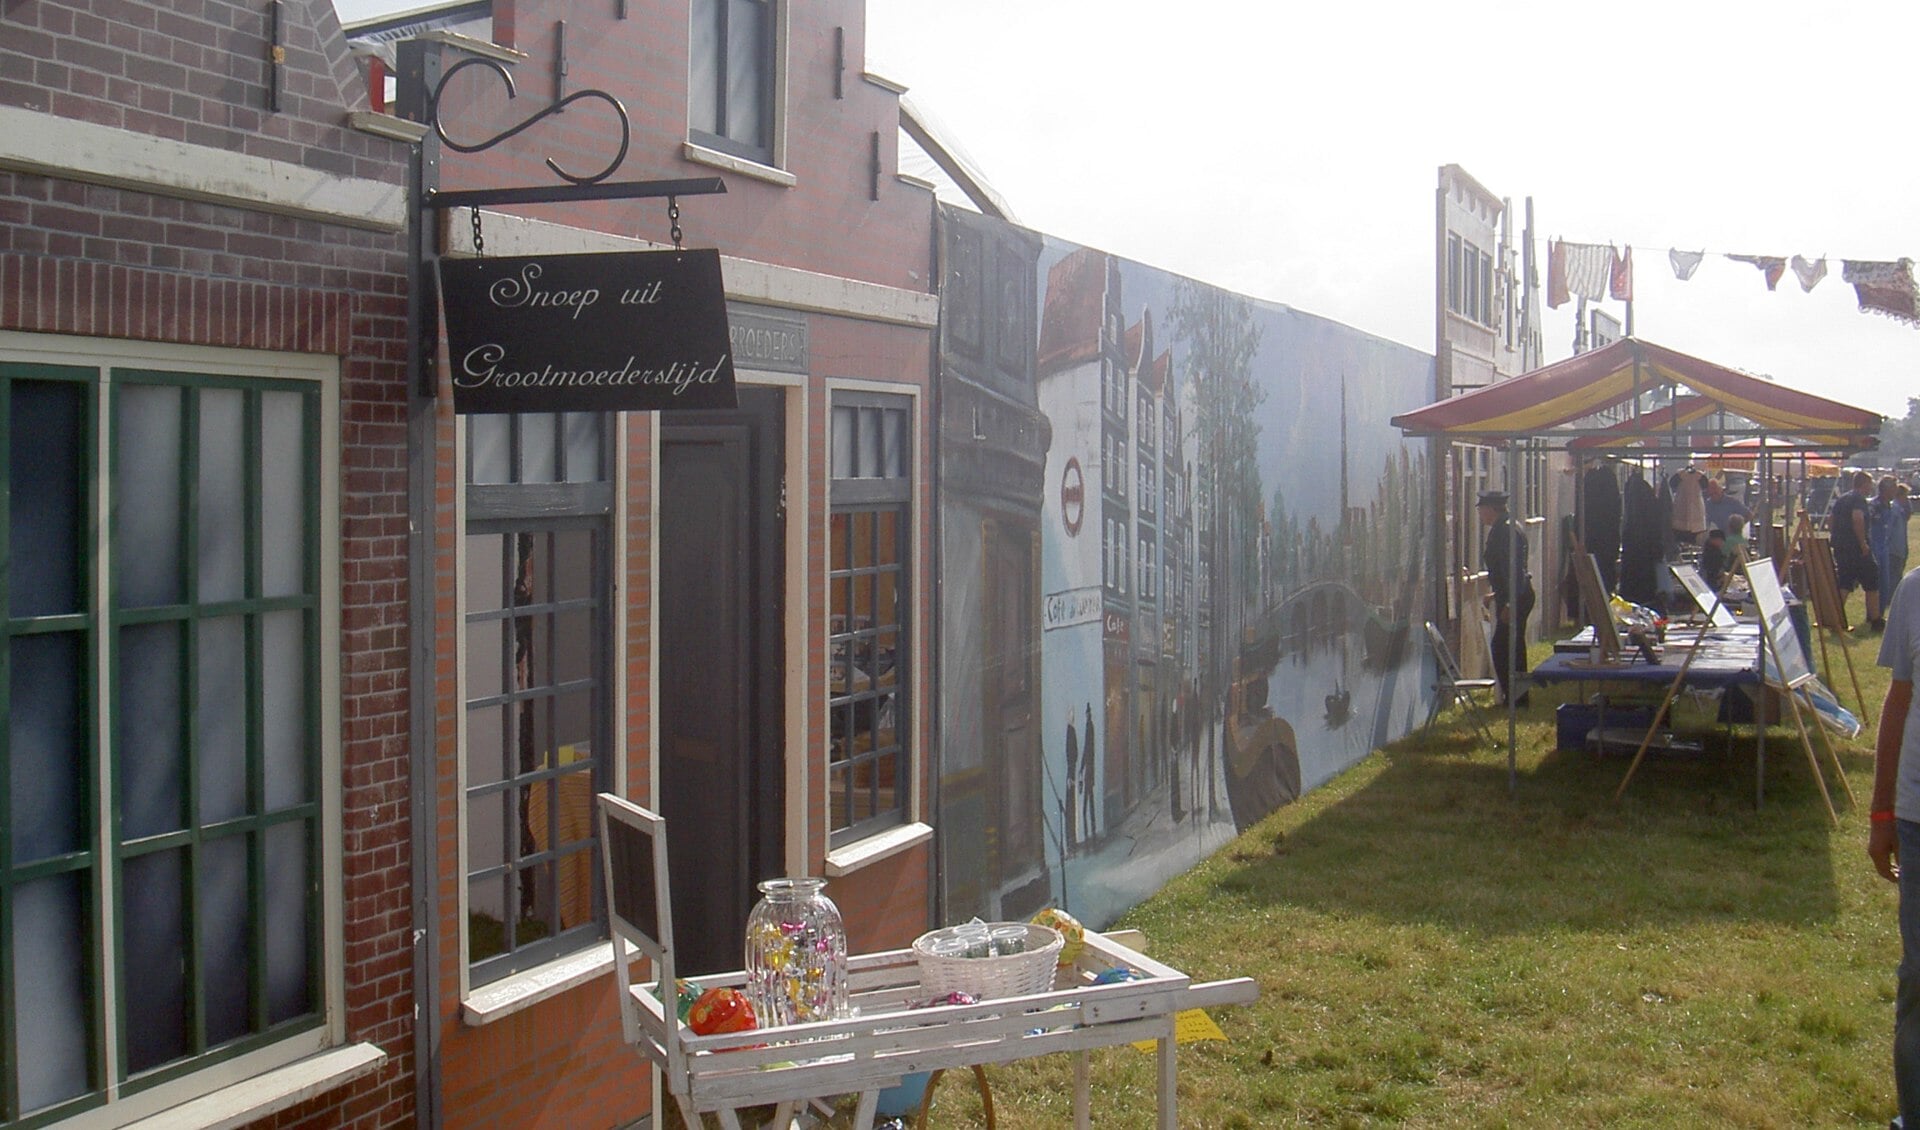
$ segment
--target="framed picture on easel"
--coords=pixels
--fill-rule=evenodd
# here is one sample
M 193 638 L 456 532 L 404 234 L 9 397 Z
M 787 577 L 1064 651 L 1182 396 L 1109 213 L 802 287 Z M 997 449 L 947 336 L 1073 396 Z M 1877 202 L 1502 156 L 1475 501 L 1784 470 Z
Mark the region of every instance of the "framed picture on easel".
M 1583 615 L 1594 634 L 1594 639 L 1601 662 L 1616 663 L 1621 659 L 1620 631 L 1618 622 L 1613 613 L 1609 595 L 1600 575 L 1597 560 L 1590 552 L 1574 557 L 1574 564 Z
M 1815 677 L 1792 623 L 1784 595 L 1770 561 L 1748 562 L 1746 570 L 1758 613 L 1763 640 L 1764 681 L 1776 690 L 1789 692 Z
M 1842 632 L 1850 631 L 1843 598 L 1838 588 L 1836 568 L 1829 538 L 1815 533 L 1809 528 L 1804 528 L 1800 540 L 1801 554 L 1809 591 L 1807 595 L 1811 602 L 1816 623 L 1823 629 Z
M 1737 621 L 1732 612 L 1719 597 L 1694 564 L 1673 563 L 1669 567 L 1676 578 L 1689 595 L 1700 612 L 1716 627 L 1732 627 Z

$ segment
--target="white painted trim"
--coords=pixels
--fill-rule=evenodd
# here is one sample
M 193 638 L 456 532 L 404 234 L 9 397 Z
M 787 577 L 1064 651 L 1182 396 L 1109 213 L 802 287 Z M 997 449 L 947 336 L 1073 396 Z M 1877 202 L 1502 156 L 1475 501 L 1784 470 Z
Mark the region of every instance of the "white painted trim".
M 807 561 L 808 507 L 805 503 L 811 454 L 809 441 L 807 376 L 753 372 L 749 383 L 784 388 L 783 409 L 784 443 L 783 491 L 785 508 L 783 578 L 785 609 L 783 636 L 785 642 L 783 696 L 785 725 L 783 752 L 786 806 L 783 814 L 785 875 L 809 874 L 810 807 L 794 798 L 805 798 L 811 765 L 809 734 L 815 705 L 808 691 L 808 658 L 812 643 L 807 612 Z
M 418 143 L 423 140 L 429 131 L 427 124 L 408 121 L 391 114 L 357 110 L 347 113 L 347 124 L 355 130 L 410 144 Z
M 613 968 L 612 941 L 605 941 L 568 955 L 490 983 L 471 993 L 461 1004 L 463 1022 L 470 1027 L 483 1026 L 529 1008 L 610 973 Z
M 863 81 L 894 94 L 899 95 L 907 93 L 909 89 L 906 85 L 871 71 L 864 71 L 861 76 Z
M 317 1054 L 127 1125 L 127 1130 L 225 1130 L 246 1125 L 381 1069 L 388 1055 L 375 1044 L 359 1043 Z
M 940 303 L 938 295 L 736 257 L 721 255 L 726 297 L 786 309 L 830 314 L 930 330 L 938 326 Z M 483 230 L 489 255 L 525 256 L 667 249 L 667 244 L 483 210 Z M 470 225 L 448 225 L 444 254 L 471 257 L 473 249 Z
M 629 625 L 624 602 L 629 550 L 625 532 L 629 518 L 628 476 L 630 467 L 627 445 L 629 432 L 629 412 L 613 413 L 613 426 L 609 441 L 613 446 L 612 468 L 614 495 L 608 535 L 612 540 L 608 555 L 611 585 L 608 613 L 612 623 L 609 677 L 613 715 L 610 774 L 611 788 L 618 796 L 628 797 L 628 710 L 630 701 L 627 688 Z
M 908 821 L 919 821 L 925 813 L 924 773 L 917 771 L 930 763 L 921 740 L 929 667 L 924 654 L 928 629 L 922 622 L 923 598 L 936 565 L 921 554 L 930 515 L 923 513 L 924 461 L 930 442 L 930 402 L 918 385 L 854 378 L 826 379 L 827 401 L 823 409 L 826 417 L 822 431 L 825 443 L 830 450 L 834 391 L 860 391 L 910 398 L 914 448 L 908 499 L 910 523 L 909 540 L 911 558 L 907 599 L 911 617 L 908 632 L 908 648 L 913 660 L 909 674 L 908 708 L 910 784 L 905 813 Z M 831 636 L 831 536 L 821 538 L 822 548 L 817 563 L 819 618 L 814 627 L 822 641 Z M 820 813 L 829 841 L 833 832 L 829 807 L 830 783 L 810 811 Z M 826 521 L 830 524 L 833 507 L 831 467 L 824 468 Z M 838 850 L 857 852 L 863 841 Z M 839 853 L 829 852 L 829 860 Z
M 329 174 L 284 161 L 242 154 L 16 107 L 0 106 L 0 169 L 111 186 L 378 231 L 400 232 L 406 220 L 406 190 L 403 184 Z
M 827 854 L 824 865 L 824 873 L 828 878 L 844 876 L 931 840 L 934 829 L 925 823 L 915 822 L 893 828 Z
M 682 157 L 688 161 L 721 169 L 740 175 L 784 187 L 795 187 L 798 182 L 796 175 L 783 169 L 767 165 L 703 146 L 687 140 L 683 144 Z

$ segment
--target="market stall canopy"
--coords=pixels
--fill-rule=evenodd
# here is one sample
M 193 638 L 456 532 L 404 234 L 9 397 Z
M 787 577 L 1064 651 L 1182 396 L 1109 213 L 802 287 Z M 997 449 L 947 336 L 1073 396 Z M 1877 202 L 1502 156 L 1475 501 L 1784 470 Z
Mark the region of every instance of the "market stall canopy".
M 1609 435 L 1622 444 L 1631 436 L 1673 435 L 1695 404 L 1688 402 L 1678 411 L 1640 411 L 1644 394 L 1670 387 L 1678 404 L 1690 394 L 1707 402 L 1694 421 L 1716 411 L 1739 421 L 1718 429 L 1723 437 L 1771 433 L 1791 436 L 1829 451 L 1861 450 L 1876 446 L 1883 417 L 1870 411 L 1799 391 L 1637 338 L 1624 338 L 1603 347 L 1392 418 L 1406 435 L 1443 437 L 1469 442 L 1497 442 L 1519 439 L 1557 441 L 1569 445 L 1584 436 Z M 1622 405 L 1634 414 L 1628 420 L 1602 427 L 1575 427 L 1575 422 Z
M 1809 475 L 1831 475 L 1839 473 L 1840 465 L 1833 460 L 1816 455 L 1806 454 L 1806 446 L 1796 440 L 1780 437 L 1745 437 L 1728 442 L 1700 461 L 1714 470 L 1752 471 L 1763 450 L 1778 466 L 1801 468 Z

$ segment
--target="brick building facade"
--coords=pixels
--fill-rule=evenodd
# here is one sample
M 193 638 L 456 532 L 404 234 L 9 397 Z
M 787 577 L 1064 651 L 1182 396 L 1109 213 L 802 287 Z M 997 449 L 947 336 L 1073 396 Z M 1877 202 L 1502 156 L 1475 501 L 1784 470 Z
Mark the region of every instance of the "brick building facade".
M 600 88 L 624 103 L 633 131 L 615 181 L 721 177 L 726 193 L 679 199 L 684 245 L 720 251 L 740 390 L 739 410 L 558 418 L 455 416 L 445 373 L 433 412 L 436 443 L 436 796 L 435 1033 L 445 1125 L 622 1126 L 649 1110 L 646 1072 L 621 1041 L 597 904 L 580 885 L 586 798 L 608 788 L 656 808 L 667 818 L 682 971 L 733 969 L 758 879 L 825 873 L 857 949 L 902 944 L 927 927 L 931 911 L 931 384 L 937 304 L 932 292 L 933 200 L 930 188 L 895 175 L 898 90 L 863 74 L 864 6 L 859 0 L 734 6 L 655 0 L 610 7 L 498 0 L 482 46 L 433 44 L 397 58 L 399 106 L 416 105 L 406 87 L 501 47 L 521 98 L 476 66 L 448 81 L 438 111 L 448 137 L 469 145 L 513 127 L 549 98 Z M 443 255 L 528 256 L 673 247 L 668 203 L 650 199 L 488 207 L 451 215 L 440 223 Z M 585 99 L 492 150 L 437 154 L 440 189 L 555 184 L 546 161 L 577 173 L 603 168 L 619 145 L 618 123 L 604 104 Z
M 118 1125 L 169 1107 L 177 1123 L 371 1128 L 410 1125 L 415 1107 L 410 880 L 404 197 L 407 144 L 357 127 L 366 91 L 328 1 L 143 3 L 26 0 L 0 12 L 0 383 L 5 384 L 8 557 L 36 563 L 1 580 L 7 599 L 7 846 L 0 850 L 1 1125 Z
M 621 1044 L 586 812 L 594 791 L 618 790 L 669 817 L 688 966 L 737 964 L 737 929 L 762 877 L 826 873 L 859 949 L 906 942 L 931 917 L 933 200 L 930 186 L 896 174 L 897 89 L 863 72 L 864 6 L 857 0 L 740 5 L 650 0 L 600 8 L 501 0 L 478 41 L 408 46 L 414 68 L 492 56 L 512 68 L 523 96 L 512 102 L 479 70 L 449 85 L 440 111 L 451 137 L 483 137 L 580 88 L 620 97 L 634 128 L 619 180 L 722 176 L 727 194 L 680 201 L 686 243 L 722 252 L 741 408 L 697 413 L 456 417 L 442 369 L 410 382 L 408 160 L 418 144 L 437 188 L 554 183 L 543 162 L 592 169 L 608 160 L 609 119 L 590 102 L 483 155 L 452 154 L 414 123 L 381 113 L 328 0 L 169 4 L 26 0 L 0 14 L 0 371 L 8 474 L 5 810 L 12 835 L 0 838 L 0 1126 L 118 1126 L 160 1113 L 180 1125 L 617 1127 L 645 1119 L 653 1106 L 641 1062 Z M 548 254 L 671 246 L 671 221 L 659 200 L 498 208 L 429 219 L 439 254 Z M 423 70 L 400 67 L 400 101 L 420 120 Z

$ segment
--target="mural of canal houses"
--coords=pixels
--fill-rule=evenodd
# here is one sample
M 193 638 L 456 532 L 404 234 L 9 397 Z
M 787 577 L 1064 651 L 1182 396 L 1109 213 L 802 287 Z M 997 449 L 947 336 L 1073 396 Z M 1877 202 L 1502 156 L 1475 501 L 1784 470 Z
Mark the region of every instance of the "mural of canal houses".
M 1257 300 L 958 209 L 943 208 L 940 500 L 942 917 L 1013 917 L 1048 902 L 1102 925 L 1247 827 L 1418 723 L 1431 691 L 1430 656 L 1407 643 L 1427 611 L 1427 449 L 1403 440 L 1387 419 L 1430 400 L 1434 364 L 1430 355 L 1282 305 Z M 1025 348 L 1000 335 L 1022 332 L 1008 300 L 1026 295 Z M 1006 822 L 1031 818 L 1035 835 Z

